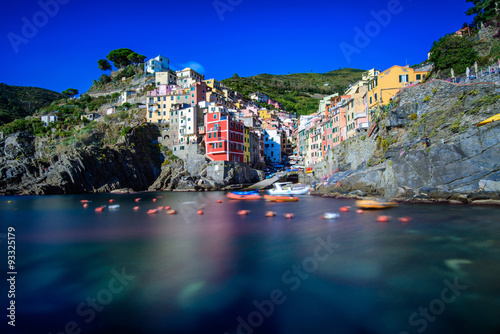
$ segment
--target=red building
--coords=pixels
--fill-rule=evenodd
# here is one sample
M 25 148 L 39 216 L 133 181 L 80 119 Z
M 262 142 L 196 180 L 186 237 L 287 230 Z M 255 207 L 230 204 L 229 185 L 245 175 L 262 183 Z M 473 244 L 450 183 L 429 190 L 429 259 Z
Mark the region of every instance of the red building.
M 210 158 L 216 161 L 227 161 L 244 162 L 244 126 L 243 122 L 234 120 L 224 107 L 216 106 L 209 106 L 208 111 L 205 115 L 205 124 L 206 132 L 205 136 L 206 150 L 206 155 Z

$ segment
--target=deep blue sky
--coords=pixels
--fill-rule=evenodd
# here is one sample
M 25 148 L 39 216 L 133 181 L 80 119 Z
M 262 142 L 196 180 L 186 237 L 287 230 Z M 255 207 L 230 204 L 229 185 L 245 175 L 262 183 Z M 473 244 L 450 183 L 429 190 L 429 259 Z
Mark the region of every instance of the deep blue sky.
M 324 72 L 346 67 L 366 69 L 375 68 L 383 70 L 395 64 L 402 65 L 419 63 L 425 59 L 433 41 L 445 34 L 460 29 L 463 23 L 473 21 L 463 13 L 471 6 L 463 0 L 400 0 L 401 13 L 391 15 L 391 22 L 374 33 L 374 37 L 347 61 L 340 47 L 341 42 L 355 46 L 355 27 L 363 29 L 374 19 L 369 12 L 387 9 L 389 1 L 359 0 L 355 1 L 275 0 L 218 0 L 233 8 L 220 16 L 214 6 L 214 0 L 176 1 L 126 0 L 111 3 L 93 0 L 59 0 L 58 10 L 53 17 L 43 14 L 38 0 L 4 1 L 0 15 L 0 81 L 11 85 L 34 86 L 60 91 L 72 87 L 84 93 L 102 73 L 97 67 L 97 60 L 104 57 L 113 49 L 125 47 L 152 58 L 160 54 L 169 58 L 174 69 L 180 69 L 193 61 L 204 68 L 206 77 L 221 80 L 237 73 L 241 76 L 250 76 L 262 73 L 283 74 L 302 72 Z M 23 17 L 32 24 L 35 16 L 40 26 L 36 32 L 25 30 L 23 37 Z M 21 44 L 18 39 L 17 51 L 10 40 L 14 35 L 25 38 Z

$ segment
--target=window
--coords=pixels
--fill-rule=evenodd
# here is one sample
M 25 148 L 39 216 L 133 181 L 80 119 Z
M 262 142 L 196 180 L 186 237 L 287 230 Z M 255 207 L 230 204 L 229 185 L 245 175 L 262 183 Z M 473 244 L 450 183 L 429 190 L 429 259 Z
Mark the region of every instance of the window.
M 214 114 L 213 117 L 213 119 L 217 119 L 217 114 Z
M 399 81 L 400 83 L 404 82 L 405 83 L 409 81 L 408 79 L 409 75 L 400 75 L 399 77 Z
M 378 95 L 376 92 L 374 96 L 376 102 L 377 100 L 378 102 Z
M 157 101 L 160 101 L 160 97 L 157 97 Z
M 421 74 L 417 74 L 416 76 L 416 80 L 421 80 Z
M 370 104 L 372 104 L 372 97 L 370 97 Z
M 219 148 L 222 148 L 222 142 L 219 143 Z
M 149 118 L 152 118 L 152 112 L 149 113 Z
M 209 137 L 207 138 L 211 139 L 212 137 L 211 138 L 211 133 L 209 133 Z
M 164 96 L 163 99 L 163 101 L 166 101 L 166 96 Z

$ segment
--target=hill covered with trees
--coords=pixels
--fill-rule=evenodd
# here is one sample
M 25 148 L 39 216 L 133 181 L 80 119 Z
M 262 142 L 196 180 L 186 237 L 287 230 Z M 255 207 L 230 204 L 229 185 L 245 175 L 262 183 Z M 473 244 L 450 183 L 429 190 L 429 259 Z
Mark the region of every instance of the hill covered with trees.
M 361 79 L 362 74 L 365 70 L 346 68 L 324 73 L 300 73 L 285 75 L 280 75 L 262 74 L 250 77 L 241 77 L 236 74 L 232 77 L 222 81 L 223 84 L 239 92 L 248 98 L 251 93 L 259 91 L 268 95 L 273 99 L 281 103 L 286 111 L 301 114 L 308 114 L 317 110 L 321 96 L 337 93 L 343 93 L 346 88 L 351 84 Z
M 11 86 L 4 83 L 0 83 L 0 125 L 5 124 L 17 119 L 32 115 L 39 109 L 51 104 L 53 101 L 65 98 L 62 94 L 46 89 L 33 87 Z

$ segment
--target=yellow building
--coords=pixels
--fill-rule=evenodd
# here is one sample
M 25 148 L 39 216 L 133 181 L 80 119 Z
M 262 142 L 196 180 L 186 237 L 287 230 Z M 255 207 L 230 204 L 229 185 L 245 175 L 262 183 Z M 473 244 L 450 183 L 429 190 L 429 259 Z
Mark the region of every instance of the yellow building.
M 244 130 L 244 162 L 248 164 L 252 163 L 251 162 L 250 147 L 250 131 L 248 127 L 245 127 Z
M 368 106 L 371 108 L 388 104 L 398 93 L 401 88 L 420 83 L 423 81 L 428 72 L 426 71 L 418 71 L 408 66 L 398 66 L 396 65 L 376 75 L 368 81 Z
M 267 119 L 273 118 L 276 114 L 274 111 L 266 109 L 261 109 L 258 111 L 259 115 L 259 116 L 262 120 Z
M 209 87 L 213 90 L 212 91 L 224 97 L 225 95 L 222 88 L 221 83 L 214 79 L 207 79 L 209 80 L 204 80 L 204 81 L 207 85 Z

